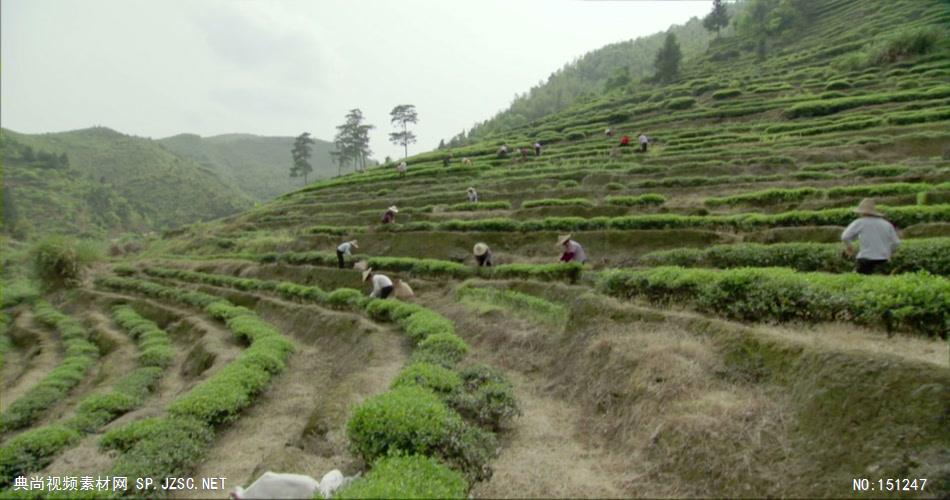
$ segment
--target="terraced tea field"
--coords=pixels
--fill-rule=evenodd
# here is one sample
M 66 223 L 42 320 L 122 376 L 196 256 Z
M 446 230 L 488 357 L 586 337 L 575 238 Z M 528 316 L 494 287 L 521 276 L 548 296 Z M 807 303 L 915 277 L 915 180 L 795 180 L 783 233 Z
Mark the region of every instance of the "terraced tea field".
M 5 496 L 44 496 L 21 487 L 32 476 L 78 477 L 77 488 L 57 492 L 67 497 L 108 493 L 81 486 L 83 477 L 225 477 L 226 490 L 149 491 L 148 496 L 219 497 L 270 470 L 319 476 L 333 468 L 362 476 L 338 497 L 751 497 L 860 496 L 853 479 L 918 479 L 916 491 L 874 491 L 862 494 L 942 498 L 950 493 L 950 128 L 950 42 L 943 36 L 930 53 L 852 70 L 841 69 L 841 56 L 897 32 L 950 24 L 947 2 L 831 0 L 799 40 L 758 61 L 741 37 L 724 38 L 686 66 L 678 83 L 607 95 L 523 127 L 453 150 L 453 162 L 443 167 L 444 150 L 409 157 L 406 177 L 384 167 L 319 182 L 243 214 L 167 233 L 144 252 L 95 266 L 79 287 L 8 307 L 3 314 L 0 485 Z M 902 245 L 883 273 L 872 277 L 856 274 L 838 239 L 864 197 L 871 197 L 901 233 Z M 356 261 L 412 285 L 412 299 L 370 299 Z M 558 263 L 557 236 L 571 232 L 590 257 L 588 264 Z M 537 139 L 544 145 L 540 156 L 499 158 L 497 148 L 530 146 Z M 490 246 L 495 266 L 477 268 L 471 250 L 478 241 Z M 647 153 L 617 146 L 620 135 L 651 137 Z M 360 248 L 338 269 L 336 246 L 354 238 Z M 400 207 L 394 224 L 379 224 L 390 204 Z M 466 202 L 468 186 L 478 189 L 479 202 Z

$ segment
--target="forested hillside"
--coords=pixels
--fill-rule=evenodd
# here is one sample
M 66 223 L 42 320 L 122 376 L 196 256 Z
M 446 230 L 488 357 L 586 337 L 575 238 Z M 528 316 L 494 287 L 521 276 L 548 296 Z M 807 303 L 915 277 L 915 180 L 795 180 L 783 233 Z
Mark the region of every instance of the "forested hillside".
M 383 167 L 316 182 L 237 215 L 177 229 L 138 252 L 91 266 L 68 240 L 41 244 L 37 268 L 51 294 L 6 293 L 0 318 L 1 389 L 0 497 L 34 476 L 227 477 L 227 486 L 248 485 L 267 470 L 312 475 L 335 468 L 354 479 L 332 498 L 872 498 L 946 498 L 950 493 L 950 357 L 950 35 L 950 2 L 938 0 L 749 0 L 735 31 L 655 82 L 625 86 L 458 147 L 410 156 L 406 172 Z M 862 217 L 901 241 L 868 270 L 840 240 L 847 225 Z M 183 497 L 224 496 L 222 491 L 194 490 Z M 58 149 L 43 160 L 60 166 Z
M 158 143 L 180 156 L 187 158 L 225 178 L 230 180 L 252 199 L 256 201 L 265 201 L 300 187 L 303 182 L 303 178 L 291 178 L 288 173 L 292 162 L 291 150 L 294 142 L 294 137 L 266 137 L 247 134 L 229 134 L 210 137 L 202 137 L 192 134 L 182 134 L 158 140 Z M 338 172 L 330 153 L 335 148 L 332 143 L 315 139 L 310 162 L 314 170 L 308 177 L 313 180 L 335 176 Z
M 464 137 L 457 136 L 449 143 L 456 145 L 466 138 L 472 140 L 496 132 L 508 130 L 565 109 L 574 104 L 586 102 L 603 93 L 612 77 L 616 83 L 611 82 L 610 86 L 616 86 L 617 90 L 639 82 L 654 73 L 654 58 L 668 33 L 674 34 L 681 45 L 684 58 L 688 59 L 704 51 L 716 34 L 705 29 L 700 19 L 694 18 L 683 25 L 672 25 L 668 30 L 632 40 L 611 44 L 588 53 L 551 74 L 546 81 L 517 96 L 508 109 L 500 112 L 493 117 L 472 127 Z M 723 33 L 730 33 L 732 29 L 726 29 Z
M 106 128 L 100 127 L 69 132 L 29 135 L 3 129 L 4 183 L 4 206 L 15 212 L 20 233 L 56 231 L 101 236 L 129 230 L 163 229 L 228 215 L 251 206 L 253 201 L 230 180 L 207 168 L 170 152 L 155 141 L 126 135 Z M 11 228 L 12 220 L 4 220 L 5 231 Z

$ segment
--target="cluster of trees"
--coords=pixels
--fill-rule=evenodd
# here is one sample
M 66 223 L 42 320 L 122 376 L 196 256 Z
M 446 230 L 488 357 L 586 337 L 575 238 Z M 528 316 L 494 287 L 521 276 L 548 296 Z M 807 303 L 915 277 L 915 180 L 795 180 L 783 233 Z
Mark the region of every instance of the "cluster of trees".
M 613 91 L 622 89 L 654 74 L 655 56 L 664 44 L 667 33 L 659 33 L 649 36 L 609 45 L 589 53 L 567 64 L 533 87 L 527 92 L 515 95 L 509 108 L 444 142 L 449 147 L 460 146 L 496 133 L 527 125 L 533 121 L 577 104 L 588 102 L 606 90 Z M 667 32 L 674 34 L 680 47 L 683 58 L 702 53 L 715 35 L 704 29 L 702 19 L 693 19 L 684 24 L 671 27 Z
M 820 2 L 815 2 L 811 0 L 748 0 L 736 17 L 735 23 L 739 33 L 752 39 L 755 45 L 755 50 L 760 58 L 766 57 L 769 47 L 801 29 L 808 21 L 814 17 L 816 9 L 821 6 Z
M 68 156 L 65 152 L 58 155 L 54 153 L 44 150 L 35 150 L 30 146 L 8 139 L 4 139 L 0 146 L 2 148 L 4 160 L 18 160 L 29 163 L 35 166 L 50 168 L 66 168 L 70 165 Z
M 344 166 L 352 165 L 356 171 L 364 171 L 372 153 L 369 144 L 369 133 L 376 126 L 364 122 L 365 118 L 360 108 L 353 108 L 346 114 L 344 123 L 336 127 L 338 131 L 334 139 L 336 150 L 330 153 L 339 166 L 338 175 L 341 175 Z M 408 145 L 416 143 L 416 136 L 407 126 L 418 123 L 418 115 L 414 105 L 404 104 L 395 106 L 390 112 L 391 124 L 397 127 L 397 131 L 389 134 L 389 139 L 393 144 L 404 146 L 404 155 L 408 157 Z M 307 131 L 296 138 L 292 150 L 293 163 L 290 170 L 290 177 L 302 176 L 307 184 L 307 175 L 314 170 L 309 162 L 312 152 L 313 139 Z M 387 163 L 391 160 L 387 157 Z

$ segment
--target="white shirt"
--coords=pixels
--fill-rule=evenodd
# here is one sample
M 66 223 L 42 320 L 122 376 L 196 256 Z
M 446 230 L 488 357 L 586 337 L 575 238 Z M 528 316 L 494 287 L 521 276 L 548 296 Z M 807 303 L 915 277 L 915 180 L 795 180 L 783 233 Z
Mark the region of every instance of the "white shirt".
M 401 162 L 397 167 L 397 171 L 400 172 L 404 172 L 407 170 L 407 166 L 406 162 Z
M 638 139 L 640 144 L 644 144 L 648 143 L 648 139 L 646 135 L 641 134 Z
M 571 261 L 585 263 L 588 259 L 586 253 L 581 245 L 577 242 L 573 240 L 569 240 L 566 251 L 574 253 L 573 254 Z
M 860 259 L 879 260 L 888 260 L 900 242 L 895 229 L 891 223 L 881 217 L 863 216 L 850 224 L 841 235 L 841 241 L 848 242 L 858 240 L 860 249 L 856 257 Z
M 471 202 L 476 202 L 478 201 L 478 197 L 477 192 L 473 191 L 469 191 L 468 194 L 468 201 Z
M 337 247 L 337 251 L 341 252 L 346 255 L 351 255 L 351 250 L 352 244 L 349 242 L 344 242 Z
M 370 296 L 373 297 L 380 297 L 383 288 L 394 286 L 392 282 L 387 276 L 380 274 L 374 274 L 372 278 L 373 290 Z

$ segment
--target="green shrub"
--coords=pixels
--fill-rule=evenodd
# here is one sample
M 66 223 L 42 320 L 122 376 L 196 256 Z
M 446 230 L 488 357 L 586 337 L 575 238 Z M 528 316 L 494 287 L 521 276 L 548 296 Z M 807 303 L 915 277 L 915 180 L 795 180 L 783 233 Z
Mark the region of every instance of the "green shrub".
M 568 318 L 568 312 L 563 306 L 548 301 L 535 296 L 511 290 L 500 289 L 491 287 L 477 287 L 466 284 L 458 288 L 457 297 L 462 301 L 472 301 L 476 303 L 489 304 L 504 308 L 517 315 L 525 316 L 538 322 L 551 324 L 556 327 L 560 327 L 566 323 Z
M 844 258 L 841 254 L 842 246 L 838 243 L 779 243 L 766 245 L 749 243 L 718 245 L 703 249 L 689 249 L 683 248 L 649 253 L 639 259 L 640 264 L 650 266 L 708 267 L 719 268 L 754 267 L 790 267 L 799 271 L 808 272 L 816 271 L 837 273 L 848 272 L 854 269 L 853 259 Z M 891 259 L 890 268 L 895 272 L 927 271 L 933 274 L 945 276 L 950 275 L 950 238 L 906 239 Z
M 888 184 L 879 184 L 851 186 L 832 188 L 826 191 L 829 198 L 855 197 L 863 197 L 884 196 L 900 194 L 907 194 L 923 192 L 934 187 L 933 185 L 922 183 L 892 183 Z M 950 189 L 950 183 L 946 186 Z
M 609 191 L 617 191 L 625 189 L 624 185 L 618 182 L 610 182 L 605 185 L 605 188 Z
M 690 108 L 694 106 L 696 102 L 695 98 L 689 97 L 680 97 L 676 98 L 670 99 L 664 103 L 664 108 L 672 110 L 681 110 Z
M 81 436 L 77 431 L 62 425 L 51 425 L 29 430 L 7 441 L 0 449 L 0 487 L 10 486 L 16 477 L 39 471 L 51 462 L 53 456 L 63 449 L 74 445 L 80 440 Z
M 606 202 L 609 205 L 624 206 L 655 206 L 662 205 L 667 200 L 664 196 L 657 194 L 642 194 L 644 195 L 630 196 L 606 196 Z
M 818 95 L 819 99 L 835 99 L 840 98 L 847 97 L 847 94 L 841 92 L 833 91 L 827 91 L 829 92 L 824 92 Z
M 333 498 L 338 499 L 387 498 L 454 499 L 464 499 L 467 495 L 467 483 L 461 475 L 432 458 L 418 455 L 408 456 L 395 455 L 379 459 L 365 477 L 358 479 L 346 487 L 334 493 Z
M 365 460 L 371 461 L 394 452 L 429 455 L 444 445 L 463 424 L 459 416 L 451 410 L 431 391 L 415 386 L 404 386 L 371 398 L 355 408 L 347 424 L 347 434 L 352 450 Z
M 641 296 L 658 303 L 679 302 L 692 304 L 700 310 L 719 314 L 732 319 L 751 321 L 830 321 L 842 319 L 866 325 L 944 337 L 950 329 L 950 281 L 924 273 L 911 273 L 894 276 L 865 276 L 852 273 L 845 274 L 801 273 L 786 268 L 748 268 L 720 271 L 671 267 L 659 267 L 646 271 L 608 271 L 602 275 L 598 287 L 604 292 L 624 297 Z
M 3 308 L 11 307 L 21 303 L 30 303 L 39 298 L 40 294 L 34 283 L 25 279 L 9 279 L 4 277 L 2 285 L 2 290 L 0 304 Z
M 345 309 L 357 306 L 363 297 L 363 293 L 359 290 L 348 288 L 339 288 L 330 293 L 326 298 L 326 302 L 331 306 L 340 309 Z
M 493 202 L 469 202 L 454 204 L 447 207 L 449 211 L 471 211 L 494 210 L 504 210 L 511 209 L 511 203 L 507 201 L 495 201 Z
M 444 332 L 429 335 L 422 341 L 419 344 L 411 356 L 412 361 L 425 362 L 440 365 L 447 368 L 451 368 L 458 364 L 464 356 L 468 350 L 468 346 L 461 338 L 454 334 Z
M 871 166 L 863 167 L 852 170 L 851 175 L 861 177 L 891 177 L 903 175 L 909 172 L 909 167 L 898 166 L 880 165 L 878 166 Z
M 732 88 L 734 89 L 725 89 L 717 91 L 712 94 L 712 98 L 716 100 L 722 100 L 738 96 L 742 94 L 741 90 Z
M 558 264 L 506 264 L 493 267 L 489 272 L 492 276 L 497 278 L 528 279 L 547 281 L 554 281 L 565 280 L 573 283 L 579 280 L 583 269 L 583 265 L 576 263 L 560 263 Z
M 950 96 L 950 85 L 942 85 L 926 90 L 913 90 L 846 97 L 837 99 L 815 100 L 796 104 L 785 110 L 785 117 L 791 118 L 823 116 L 858 107 L 881 104 L 892 102 L 903 102 L 915 100 L 934 99 Z
M 87 370 L 93 365 L 99 354 L 98 349 L 89 339 L 89 333 L 74 319 L 61 313 L 44 301 L 37 301 L 34 310 L 36 320 L 55 328 L 59 332 L 66 354 L 63 360 L 25 394 L 10 404 L 0 417 L 0 425 L 3 431 L 15 430 L 29 426 L 56 402 L 64 398 L 67 393 L 83 379 Z
M 545 206 L 579 206 L 590 207 L 594 205 L 591 201 L 585 198 L 551 198 L 547 199 L 543 199 L 525 200 L 520 207 L 525 209 L 529 208 Z
M 927 53 L 933 50 L 945 35 L 939 27 L 930 26 L 919 28 L 906 28 L 874 43 L 867 50 L 867 65 L 878 65 L 895 62 L 903 58 Z
M 845 80 L 835 80 L 830 82 L 825 86 L 825 90 L 831 91 L 836 90 L 843 90 L 852 88 L 851 83 Z
M 120 265 L 113 266 L 112 271 L 116 274 L 120 276 L 132 276 L 136 274 L 138 270 L 135 268 L 129 265 L 120 264 Z
M 451 321 L 440 315 L 430 310 L 417 306 L 418 310 L 404 317 L 395 319 L 409 337 L 416 343 L 421 343 L 435 335 L 448 335 L 454 337 L 454 327 Z
M 586 138 L 586 134 L 582 131 L 571 131 L 566 134 L 566 140 L 575 141 L 582 140 Z
M 572 188 L 577 187 L 580 185 L 578 181 L 574 180 L 563 180 L 565 181 L 561 181 L 557 184 L 557 188 L 562 189 Z
M 394 389 L 400 387 L 412 385 L 422 387 L 430 390 L 437 394 L 444 395 L 454 394 L 461 386 L 461 381 L 458 374 L 453 371 L 440 366 L 427 363 L 411 363 L 403 369 L 393 382 L 390 387 Z
M 281 336 L 277 330 L 261 320 L 249 309 L 234 306 L 221 299 L 205 294 L 167 287 L 154 283 L 125 278 L 104 278 L 96 282 L 110 288 L 133 290 L 149 295 L 170 299 L 205 308 L 206 312 L 220 320 L 224 320 L 234 335 L 249 341 L 251 345 L 240 354 L 238 358 L 170 404 L 168 410 L 172 416 L 182 419 L 194 419 L 212 427 L 233 420 L 250 402 L 251 397 L 264 388 L 272 376 L 284 369 L 285 360 L 293 350 L 293 344 Z M 165 276 L 177 275 L 198 280 L 202 278 L 216 280 L 224 277 L 183 271 L 148 268 L 145 274 Z
M 445 275 L 460 278 L 471 276 L 473 272 L 472 268 L 455 262 L 432 259 L 423 259 L 404 257 L 369 257 L 367 260 L 368 265 L 374 269 L 396 271 L 403 271 L 415 274 L 424 274 Z
M 703 203 L 709 206 L 733 205 L 746 204 L 761 206 L 782 203 L 798 202 L 811 197 L 821 196 L 822 192 L 818 189 L 812 188 L 780 189 L 771 189 L 740 194 L 732 196 L 716 198 L 707 198 Z
M 917 110 L 913 111 L 889 113 L 886 118 L 889 124 L 901 125 L 939 121 L 950 120 L 950 109 L 938 109 L 934 110 Z
M 101 250 L 93 243 L 86 241 L 80 241 L 69 237 L 57 235 L 50 235 L 41 239 L 31 248 L 30 255 L 34 271 L 46 289 L 51 289 L 76 286 L 80 280 L 83 269 L 95 261 L 102 258 Z
M 117 476 L 143 478 L 150 477 L 159 485 L 165 477 L 182 477 L 203 458 L 205 451 L 212 441 L 214 436 L 213 430 L 203 423 L 195 420 L 172 417 L 159 417 L 135 421 L 108 432 L 100 439 L 100 446 L 109 449 L 115 449 L 121 452 L 114 462 L 110 475 Z
M 500 429 L 503 424 L 520 415 L 521 411 L 514 396 L 514 387 L 501 371 L 486 365 L 473 365 L 460 371 L 461 389 L 453 393 L 449 398 L 449 405 L 463 416 L 491 429 Z
M 950 190 L 940 190 L 936 191 L 930 191 L 918 193 L 917 200 L 917 205 L 929 205 L 950 204 Z

